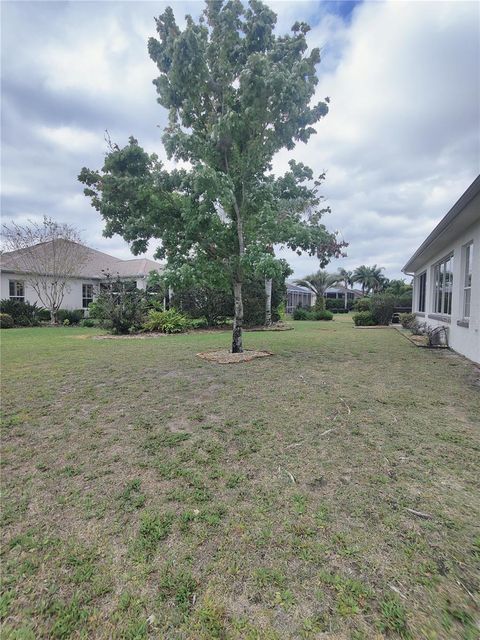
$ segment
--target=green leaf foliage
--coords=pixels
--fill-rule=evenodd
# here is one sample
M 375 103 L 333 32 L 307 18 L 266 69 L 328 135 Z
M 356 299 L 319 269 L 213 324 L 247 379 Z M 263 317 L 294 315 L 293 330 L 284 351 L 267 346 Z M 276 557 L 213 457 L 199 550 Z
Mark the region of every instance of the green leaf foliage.
M 143 325 L 143 329 L 146 331 L 156 331 L 164 333 L 181 333 L 187 331 L 190 326 L 189 320 L 184 315 L 172 308 L 168 310 L 162 311 L 150 310 L 148 314 L 148 320 Z
M 276 14 L 259 0 L 250 0 L 248 7 L 238 0 L 209 0 L 197 23 L 188 15 L 183 31 L 178 25 L 170 6 L 156 19 L 157 37 L 149 39 L 148 50 L 158 69 L 158 77 L 154 80 L 160 105 L 169 111 L 169 119 L 162 138 L 168 157 L 188 163 L 187 168 L 167 171 L 155 154 L 148 154 L 133 136 L 123 149 L 111 143 L 103 168 L 99 172 L 83 168 L 78 179 L 86 185 L 85 192 L 104 219 L 106 235 L 120 234 L 129 242 L 134 253 L 145 252 L 150 238 L 161 240 L 156 256 L 167 259 L 168 269 L 164 280 L 176 288 L 215 282 L 219 288 L 241 284 L 247 275 L 254 274 L 271 278 L 282 271 L 272 247 L 278 244 L 318 257 L 323 267 L 333 255 L 339 256 L 344 245 L 320 221 L 326 211 L 318 191 L 324 175 L 315 180 L 311 170 L 303 164 L 291 161 L 289 171 L 279 178 L 270 173 L 273 155 L 284 148 L 292 150 L 297 142 L 307 142 L 315 130 L 314 125 L 328 113 L 328 99 L 311 104 L 317 83 L 316 67 L 320 60 L 319 49 L 308 50 L 306 37 L 309 27 L 304 23 L 295 23 L 289 35 L 275 35 Z M 243 319 L 238 303 L 235 310 L 235 323 L 240 329 Z

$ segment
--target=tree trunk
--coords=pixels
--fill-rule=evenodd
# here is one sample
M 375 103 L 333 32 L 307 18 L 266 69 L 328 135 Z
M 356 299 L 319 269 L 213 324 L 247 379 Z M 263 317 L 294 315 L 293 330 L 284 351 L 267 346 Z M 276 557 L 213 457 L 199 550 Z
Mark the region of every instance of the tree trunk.
M 344 303 L 345 309 L 349 308 L 348 307 L 348 288 L 347 286 L 345 290 Z
M 265 278 L 265 293 L 266 297 L 265 302 L 265 326 L 270 326 L 272 323 L 272 313 L 271 309 L 272 297 L 272 278 Z
M 239 254 L 239 262 L 237 266 L 237 271 L 234 282 L 234 307 L 235 311 L 233 327 L 232 344 L 232 353 L 243 353 L 242 329 L 243 325 L 243 310 L 242 287 L 242 266 L 241 262 L 245 252 L 242 214 L 238 202 L 236 195 L 233 202 L 233 204 L 236 216 Z
M 243 317 L 242 283 L 238 281 L 234 281 L 234 295 L 235 311 L 233 327 L 232 346 L 232 353 L 242 353 L 243 351 L 242 333 Z

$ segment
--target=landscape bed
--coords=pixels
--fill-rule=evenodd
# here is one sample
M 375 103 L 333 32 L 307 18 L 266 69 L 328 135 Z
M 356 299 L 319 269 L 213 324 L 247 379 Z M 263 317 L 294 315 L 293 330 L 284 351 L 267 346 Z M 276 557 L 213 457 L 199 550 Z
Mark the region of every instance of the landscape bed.
M 418 349 L 395 331 L 355 332 L 349 316 L 336 316 L 333 322 L 294 322 L 295 331 L 248 333 L 245 347 L 275 354 L 233 367 L 218 367 L 196 357 L 196 353 L 228 348 L 231 332 L 204 332 L 170 336 L 164 340 L 100 340 L 76 339 L 101 333 L 96 328 L 12 329 L 2 332 L 3 593 L 1 603 L 4 638 L 200 639 L 377 638 L 477 639 L 480 540 L 479 533 L 478 475 L 480 395 L 479 369 L 453 352 Z

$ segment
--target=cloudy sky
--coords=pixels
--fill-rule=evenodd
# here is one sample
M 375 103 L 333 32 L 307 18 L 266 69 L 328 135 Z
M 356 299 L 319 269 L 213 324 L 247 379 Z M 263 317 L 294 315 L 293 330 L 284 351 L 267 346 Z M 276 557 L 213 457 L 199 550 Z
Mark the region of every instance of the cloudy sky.
M 307 145 L 299 144 L 293 152 L 280 153 L 274 162 L 274 170 L 283 173 L 291 156 L 307 163 L 318 173 L 327 171 L 323 192 L 332 210 L 324 222 L 350 243 L 347 258 L 331 263 L 329 269 L 375 263 L 385 267 L 388 277 L 400 277 L 400 269 L 414 250 L 480 172 L 480 86 L 479 3 L 466 1 L 428 2 L 308 2 L 288 0 L 268 2 L 278 14 L 278 32 L 286 32 L 296 20 L 306 20 L 312 26 L 308 43 L 322 49 L 318 98 L 331 97 L 330 114 L 318 124 L 317 133 Z M 42 218 L 44 214 L 79 227 L 87 244 L 120 257 L 130 257 L 128 246 L 119 238 L 102 238 L 102 221 L 84 196 L 76 178 L 81 167 L 100 168 L 105 154 L 104 129 L 121 145 L 133 133 L 145 148 L 165 158 L 160 139 L 167 115 L 157 103 L 152 82 L 157 70 L 147 55 L 147 38 L 154 33 L 154 18 L 170 3 L 180 23 L 188 12 L 196 17 L 202 9 L 202 2 L 2 2 L 2 221 Z M 316 259 L 286 255 L 299 277 L 319 268 Z

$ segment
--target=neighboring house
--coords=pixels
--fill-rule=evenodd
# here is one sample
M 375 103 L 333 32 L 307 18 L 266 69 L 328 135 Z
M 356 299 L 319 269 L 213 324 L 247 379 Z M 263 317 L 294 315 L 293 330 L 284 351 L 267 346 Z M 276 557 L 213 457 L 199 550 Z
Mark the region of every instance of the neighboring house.
M 298 307 L 307 308 L 312 307 L 315 301 L 316 296 L 311 290 L 305 287 L 290 283 L 286 283 L 287 291 L 287 296 L 286 313 L 289 314 L 293 313 Z
M 447 327 L 449 345 L 455 351 L 480 364 L 480 177 L 479 175 L 426 239 L 403 268 L 405 275 L 414 275 L 413 310 L 420 321 L 424 321 L 431 327 L 443 326 Z
M 143 258 L 138 259 L 122 260 L 102 252 L 80 245 L 82 249 L 82 259 L 78 267 L 78 273 L 68 279 L 62 306 L 65 309 L 86 309 L 98 293 L 101 283 L 105 281 L 107 275 L 127 281 L 135 281 L 138 288 L 142 289 L 146 288 L 146 281 L 148 274 L 152 271 L 162 272 L 164 266 L 154 261 Z M 18 267 L 17 251 L 3 253 L 0 258 L 1 280 L 0 299 L 15 299 L 37 304 L 43 306 L 28 281 L 28 274 L 20 271 Z M 41 249 L 45 252 L 45 244 Z
M 316 295 L 309 288 L 286 282 L 287 292 L 287 298 L 286 313 L 291 314 L 299 307 L 306 308 L 311 308 L 316 303 Z M 345 291 L 345 287 L 340 285 L 327 288 L 324 294 L 324 298 L 331 298 L 344 300 Z M 348 288 L 347 295 L 349 302 L 353 302 L 353 300 L 362 296 L 362 292 Z

